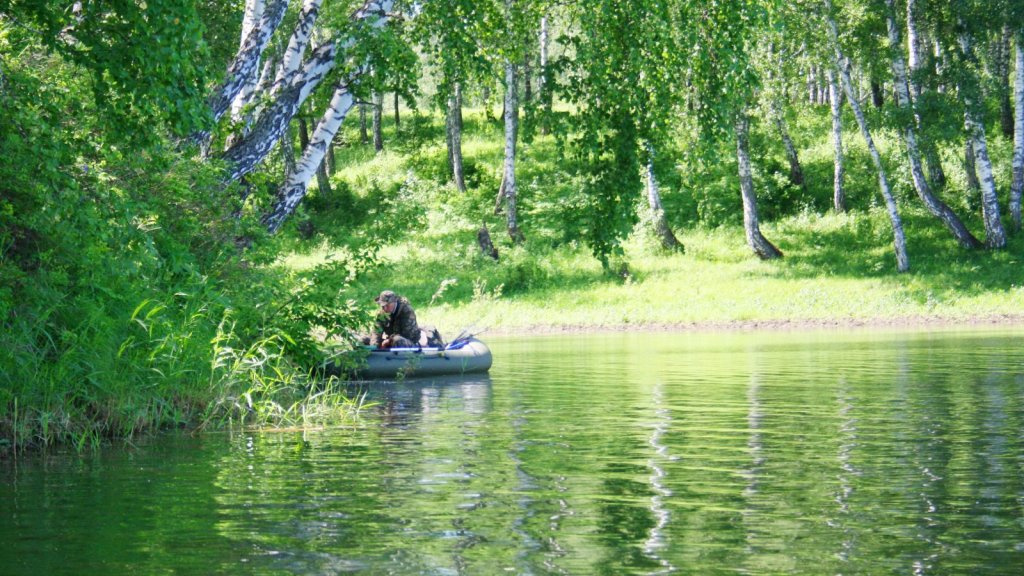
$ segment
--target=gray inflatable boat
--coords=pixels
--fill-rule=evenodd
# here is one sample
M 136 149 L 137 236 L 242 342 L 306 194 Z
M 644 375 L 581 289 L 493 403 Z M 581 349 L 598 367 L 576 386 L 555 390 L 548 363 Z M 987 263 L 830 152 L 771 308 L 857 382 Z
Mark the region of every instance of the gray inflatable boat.
M 458 375 L 470 373 L 487 372 L 492 364 L 491 350 L 482 342 L 473 337 L 452 342 L 445 347 L 428 347 L 377 349 L 371 349 L 368 353 L 365 366 L 356 369 L 355 376 L 362 379 L 390 379 L 406 377 L 449 375 Z

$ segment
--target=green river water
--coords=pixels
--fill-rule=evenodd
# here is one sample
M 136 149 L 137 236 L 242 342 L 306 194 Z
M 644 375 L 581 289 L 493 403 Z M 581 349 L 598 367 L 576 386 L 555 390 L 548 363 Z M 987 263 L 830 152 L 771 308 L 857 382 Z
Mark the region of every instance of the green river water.
M 0 462 L 0 575 L 105 574 L 1007 574 L 1024 574 L 1024 330 L 921 332 L 838 332 L 739 334 L 625 334 L 488 339 L 496 359 L 489 375 L 365 386 L 370 407 L 352 427 L 308 432 L 168 434 L 92 454 L 54 453 Z

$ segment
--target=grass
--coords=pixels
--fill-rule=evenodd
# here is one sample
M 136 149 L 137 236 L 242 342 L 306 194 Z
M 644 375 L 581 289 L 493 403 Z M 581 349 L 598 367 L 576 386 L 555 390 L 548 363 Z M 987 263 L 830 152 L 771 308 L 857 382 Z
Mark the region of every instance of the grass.
M 586 247 L 567 234 L 562 211 L 577 182 L 554 137 L 538 137 L 523 147 L 519 157 L 520 221 L 529 241 L 514 247 L 503 232 L 503 221 L 491 211 L 501 169 L 500 126 L 483 120 L 481 112 L 467 112 L 466 158 L 474 175 L 469 192 L 462 196 L 445 180 L 443 144 L 369 156 L 359 146 L 343 156 L 336 179 L 360 197 L 379 192 L 366 187 L 370 180 L 400 182 L 404 215 L 385 211 L 374 216 L 395 217 L 402 232 L 368 240 L 379 244 L 382 264 L 345 295 L 371 305 L 372 294 L 387 286 L 411 298 L 422 322 L 436 325 L 448 336 L 467 326 L 517 333 L 554 329 L 619 329 L 625 327 L 711 327 L 752 324 L 850 324 L 929 320 L 961 322 L 996 318 L 1024 322 L 1024 290 L 1019 272 L 1024 238 L 1013 235 L 1006 250 L 965 252 L 916 199 L 898 141 L 891 130 L 879 129 L 875 133 L 897 192 L 908 240 L 911 273 L 896 274 L 890 224 L 878 198 L 876 175 L 851 118 L 847 125 L 847 185 L 851 211 L 839 214 L 829 210 L 833 169 L 826 108 L 793 121 L 808 182 L 806 191 L 780 181 L 785 165 L 781 147 L 769 132 L 757 132 L 757 184 L 762 206 L 762 232 L 786 253 L 782 260 L 760 262 L 745 245 L 731 158 L 723 155 L 720 166 L 700 169 L 707 183 L 697 192 L 683 165 L 663 181 L 664 201 L 675 232 L 687 249 L 682 254 L 661 251 L 642 221 L 626 240 L 614 270 L 624 264 L 629 273 L 623 276 L 604 271 Z M 950 182 L 941 194 L 981 238 L 981 222 L 968 197 L 960 166 L 947 161 Z M 280 262 L 298 270 L 315 264 L 355 236 L 323 236 Z M 498 263 L 481 256 L 474 242 L 481 223 L 487 224 L 502 256 Z M 992 146 L 1001 181 L 1007 180 L 1008 144 L 996 137 Z M 718 219 L 700 217 L 700 197 L 729 211 Z M 389 141 L 411 141 L 391 131 Z M 324 212 L 316 217 L 328 223 L 333 215 Z M 414 206 L 411 225 L 407 225 L 409 203 Z

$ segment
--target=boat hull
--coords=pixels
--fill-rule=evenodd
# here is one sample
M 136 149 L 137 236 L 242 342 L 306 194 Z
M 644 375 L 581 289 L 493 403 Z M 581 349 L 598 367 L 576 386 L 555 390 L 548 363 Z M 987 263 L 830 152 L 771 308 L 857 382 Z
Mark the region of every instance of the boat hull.
M 364 379 L 390 379 L 408 377 L 450 375 L 485 372 L 489 370 L 492 364 L 492 357 L 489 349 L 482 341 L 471 339 L 464 343 L 460 343 L 457 348 L 451 346 L 447 349 L 431 348 L 404 348 L 384 350 L 373 350 L 369 352 L 365 366 L 356 371 L 356 377 Z

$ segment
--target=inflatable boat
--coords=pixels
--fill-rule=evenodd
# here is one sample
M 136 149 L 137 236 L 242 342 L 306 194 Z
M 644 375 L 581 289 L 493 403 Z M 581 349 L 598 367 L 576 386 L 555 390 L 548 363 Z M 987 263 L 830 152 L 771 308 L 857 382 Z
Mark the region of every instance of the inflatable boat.
M 448 375 L 457 375 L 489 371 L 492 364 L 492 355 L 487 345 L 474 337 L 454 341 L 443 347 L 417 347 L 411 348 L 369 349 L 365 364 L 356 370 L 354 374 L 357 379 L 390 379 L 410 377 Z

